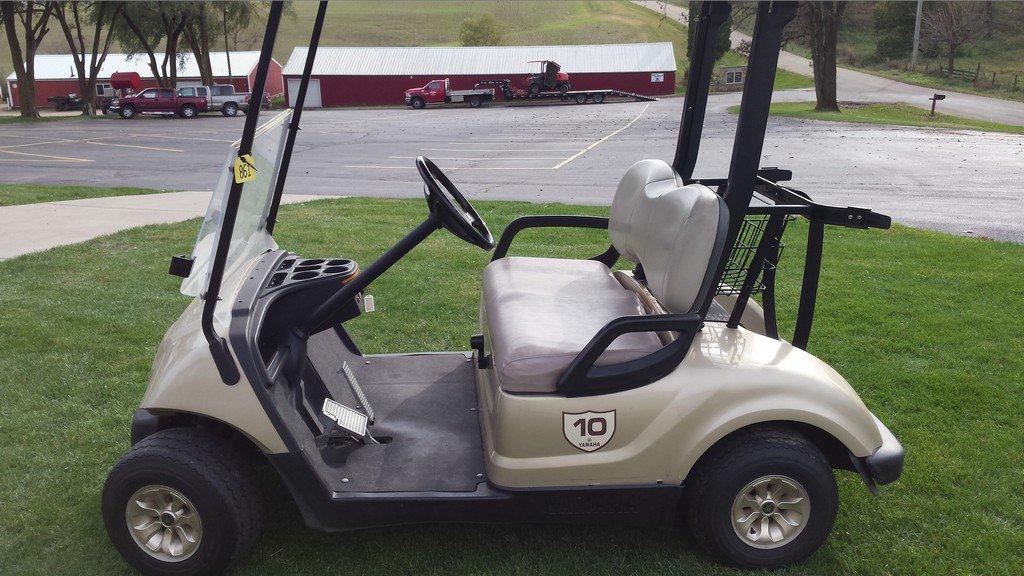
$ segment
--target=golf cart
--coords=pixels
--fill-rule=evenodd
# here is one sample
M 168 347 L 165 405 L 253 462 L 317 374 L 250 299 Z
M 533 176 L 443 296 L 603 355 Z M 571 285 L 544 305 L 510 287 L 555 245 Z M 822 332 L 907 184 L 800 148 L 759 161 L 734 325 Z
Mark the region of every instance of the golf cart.
M 714 59 L 713 43 L 730 10 L 728 3 L 706 2 L 701 5 L 674 163 L 642 159 L 625 170 L 608 217 L 526 216 L 511 222 L 496 244 L 483 219 L 438 166 L 422 156 L 416 160 L 427 204 L 423 222 L 366 267 L 343 257 L 306 257 L 278 247 L 272 236 L 327 5 L 319 6 L 294 110 L 284 111 L 257 129 L 258 110 L 247 117 L 242 137 L 231 152 L 191 256 L 173 258 L 170 272 L 183 277 L 182 293 L 195 297 L 161 342 L 144 397 L 132 420 L 132 449 L 112 468 L 102 492 L 102 513 L 110 538 L 128 562 L 146 574 L 218 574 L 243 557 L 264 523 L 253 459 L 270 462 L 309 526 L 325 530 L 436 522 L 611 522 L 651 525 L 687 524 L 703 547 L 727 563 L 749 567 L 778 567 L 802 561 L 824 543 L 838 511 L 834 468 L 854 471 L 872 489 L 896 479 L 902 471 L 903 448 L 840 375 L 806 351 L 814 310 L 825 225 L 887 229 L 889 218 L 866 209 L 824 206 L 783 183 L 792 174 L 759 165 L 783 28 L 795 14 L 792 2 L 759 4 L 729 175 L 718 179 L 693 179 Z M 494 253 L 483 274 L 479 335 L 466 335 L 471 351 L 364 355 L 349 333 L 348 324 L 373 308 L 365 290 L 423 240 L 443 228 L 457 238 Z M 795 332 L 790 343 L 780 338 L 776 319 L 775 278 L 785 228 L 796 217 L 807 220 L 807 248 Z M 610 247 L 588 260 L 508 256 L 517 232 L 533 227 L 607 228 Z M 253 92 L 262 93 L 283 6 L 272 3 Z
M 546 91 L 557 91 L 563 95 L 570 90 L 569 74 L 560 71 L 560 65 L 554 61 L 546 60 L 528 61 L 528 63 L 540 63 L 540 72 L 527 77 L 525 82 L 528 93 L 532 95 L 536 95 Z

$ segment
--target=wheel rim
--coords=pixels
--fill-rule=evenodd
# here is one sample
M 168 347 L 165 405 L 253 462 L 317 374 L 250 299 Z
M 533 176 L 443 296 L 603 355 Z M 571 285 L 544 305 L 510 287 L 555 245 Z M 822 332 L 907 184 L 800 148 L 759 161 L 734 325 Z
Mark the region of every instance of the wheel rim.
M 185 117 L 189 117 L 193 116 L 194 113 L 192 109 L 190 108 L 186 108 L 184 112 Z
M 768 475 L 749 482 L 735 497 L 732 508 L 732 523 L 734 530 L 743 542 L 750 546 L 761 549 L 770 549 L 784 546 L 796 538 L 806 526 L 810 513 L 810 502 L 806 491 L 800 483 L 790 477 L 779 475 Z
M 202 524 L 198 513 L 190 501 L 178 491 L 163 485 L 147 485 L 137 490 L 127 502 L 125 517 L 128 530 L 139 547 L 152 557 L 165 562 L 180 562 L 192 556 L 199 547 L 202 536 Z

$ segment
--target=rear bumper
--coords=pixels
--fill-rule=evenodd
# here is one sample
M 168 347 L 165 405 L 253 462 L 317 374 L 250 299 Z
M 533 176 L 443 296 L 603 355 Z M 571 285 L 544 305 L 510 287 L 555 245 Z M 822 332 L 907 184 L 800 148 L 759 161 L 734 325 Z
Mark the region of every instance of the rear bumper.
M 875 423 L 882 437 L 882 444 L 874 453 L 862 459 L 866 470 L 877 484 L 882 485 L 890 483 L 898 479 L 903 471 L 904 463 L 904 450 L 900 442 L 882 422 L 875 417 Z

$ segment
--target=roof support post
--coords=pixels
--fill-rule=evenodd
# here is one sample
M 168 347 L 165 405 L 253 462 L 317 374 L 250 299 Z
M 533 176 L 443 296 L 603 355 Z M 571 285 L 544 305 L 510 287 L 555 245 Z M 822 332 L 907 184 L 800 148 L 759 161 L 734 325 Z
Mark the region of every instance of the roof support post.
M 759 4 L 753 33 L 746 80 L 742 94 L 741 103 L 724 197 L 729 210 L 730 222 L 724 250 L 719 262 L 713 285 L 718 287 L 724 270 L 728 264 L 737 235 L 752 198 L 759 168 L 784 28 L 795 16 L 798 3 L 789 1 L 776 1 Z M 712 303 L 715 290 L 711 290 L 702 307 L 700 316 L 705 317 Z
M 701 4 L 697 23 L 689 22 L 689 26 L 696 26 L 690 54 L 690 60 L 684 104 L 673 167 L 685 181 L 691 178 L 697 159 L 709 91 L 715 63 L 715 46 L 719 29 L 726 22 L 731 11 L 731 6 L 728 2 L 706 1 Z
M 232 180 L 224 212 L 214 257 L 211 267 L 207 290 L 202 296 L 204 300 L 202 319 L 202 329 L 223 382 L 230 385 L 239 382 L 240 376 L 236 363 L 232 358 L 225 339 L 217 334 L 213 325 L 214 314 L 219 297 L 219 293 L 241 195 L 243 183 Z M 272 3 L 269 13 L 259 61 L 253 85 L 253 93 L 258 95 L 256 109 L 248 111 L 238 151 L 238 158 L 250 154 L 258 121 L 260 107 L 270 61 L 282 13 L 283 1 L 277 0 Z
M 321 0 L 319 4 L 307 52 L 303 73 L 295 99 L 292 116 L 277 179 L 275 186 L 274 196 L 267 217 L 266 224 L 268 233 L 273 234 L 293 150 L 299 127 L 308 85 L 316 55 L 328 4 L 327 0 Z

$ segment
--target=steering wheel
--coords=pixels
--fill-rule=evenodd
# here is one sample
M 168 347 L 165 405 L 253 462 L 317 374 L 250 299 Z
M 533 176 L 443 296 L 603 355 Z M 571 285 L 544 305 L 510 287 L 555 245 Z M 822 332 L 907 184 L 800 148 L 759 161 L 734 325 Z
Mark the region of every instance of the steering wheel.
M 461 239 L 488 251 L 494 248 L 493 237 L 486 224 L 469 202 L 437 165 L 423 155 L 416 158 L 416 166 L 425 184 L 424 193 L 430 212 L 438 218 L 445 228 Z

